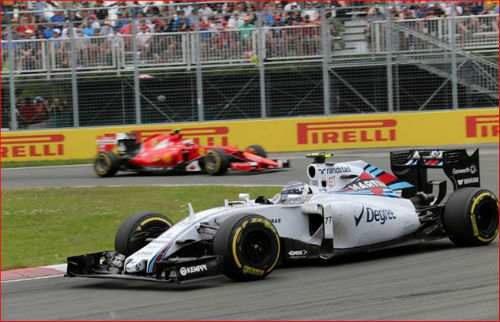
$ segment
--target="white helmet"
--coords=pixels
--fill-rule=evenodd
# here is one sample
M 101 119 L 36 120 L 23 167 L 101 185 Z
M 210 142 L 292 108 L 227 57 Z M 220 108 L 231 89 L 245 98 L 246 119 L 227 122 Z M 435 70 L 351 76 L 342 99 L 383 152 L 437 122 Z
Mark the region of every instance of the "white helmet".
M 284 186 L 280 194 L 280 202 L 286 202 L 289 198 L 289 196 L 295 196 L 297 197 L 292 199 L 295 201 L 298 201 L 303 202 L 307 196 L 308 195 L 312 192 L 308 184 L 298 181 L 291 181 Z

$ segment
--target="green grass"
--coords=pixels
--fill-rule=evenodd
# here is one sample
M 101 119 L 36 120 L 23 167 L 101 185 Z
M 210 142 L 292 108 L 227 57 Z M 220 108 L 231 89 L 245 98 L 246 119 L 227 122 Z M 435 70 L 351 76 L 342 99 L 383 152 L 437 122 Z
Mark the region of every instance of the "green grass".
M 2 230 L 1 269 L 8 269 L 64 263 L 68 256 L 113 249 L 114 235 L 122 220 L 132 213 L 140 211 L 155 211 L 166 215 L 175 222 L 187 216 L 187 208 L 182 208 L 188 201 L 192 203 L 195 211 L 222 205 L 224 199 L 237 200 L 239 192 L 249 192 L 254 199 L 259 195 L 272 196 L 279 191 L 279 187 L 248 187 L 205 186 L 201 187 L 114 187 L 2 189 Z
M 63 165 L 86 164 L 92 164 L 94 159 L 72 159 L 70 160 L 55 160 L 33 161 L 2 161 L 1 166 L 3 168 L 12 168 L 22 167 L 45 166 Z

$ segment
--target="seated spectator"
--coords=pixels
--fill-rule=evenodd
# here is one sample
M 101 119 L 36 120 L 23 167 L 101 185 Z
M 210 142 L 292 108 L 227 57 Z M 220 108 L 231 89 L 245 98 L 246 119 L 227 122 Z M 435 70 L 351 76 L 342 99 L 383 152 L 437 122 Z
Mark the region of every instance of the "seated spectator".
M 23 34 L 28 30 L 30 30 L 34 32 L 36 29 L 35 25 L 31 24 L 31 22 L 28 16 L 22 16 L 20 20 L 20 25 L 14 29 L 19 33 L 23 33 Z
M 23 70 L 27 71 L 36 69 L 40 50 L 40 42 L 27 41 L 19 43 L 20 58 L 19 56 L 17 70 Z M 31 40 L 35 39 L 35 35 L 33 31 L 28 29 L 23 35 L 25 40 Z
M 286 18 L 285 24 L 289 26 L 298 25 L 302 23 L 303 19 L 302 19 L 300 10 L 296 10 L 292 12 L 294 13 L 290 15 Z
M 213 15 L 213 10 L 205 3 L 203 3 L 198 11 L 199 16 L 205 20 L 206 21 L 208 21 L 208 18 Z
M 180 30 L 187 26 L 190 26 L 191 24 L 191 20 L 188 16 L 187 19 L 184 12 L 185 11 L 180 8 L 178 8 L 176 16 L 173 22 L 173 29 L 176 31 Z M 179 27 L 179 26 L 183 20 L 184 21 L 184 25 L 183 27 Z
M 28 128 L 36 124 L 44 122 L 47 118 L 47 112 L 48 102 L 41 97 L 42 96 L 37 96 L 34 100 L 32 104 L 27 97 L 24 102 L 18 109 L 18 116 L 19 128 Z
M 96 8 L 100 8 L 94 10 L 94 13 L 97 17 L 97 19 L 102 20 L 103 20 L 107 19 L 108 15 L 108 10 L 103 7 L 103 2 L 100 1 L 96 1 L 94 5 Z
M 127 20 L 124 16 L 124 13 L 120 10 L 119 10 L 116 12 L 117 18 L 114 28 L 118 30 L 121 30 L 123 26 L 124 26 L 127 24 Z
M 97 16 L 95 14 L 91 14 L 88 19 L 88 21 L 91 25 L 91 27 L 95 30 L 99 30 L 101 26 L 100 25 L 99 21 L 97 20 Z
M 82 32 L 85 36 L 90 37 L 94 36 L 95 32 L 95 28 L 92 27 L 92 23 L 88 22 L 84 27 L 83 29 L 82 27 Z M 83 23 L 82 26 L 84 25 Z
M 286 12 L 291 12 L 297 10 L 301 10 L 301 8 L 298 3 L 299 2 L 288 2 L 285 6 L 283 10 Z
M 62 28 L 62 26 L 66 19 L 65 18 L 62 11 L 55 11 L 53 16 L 50 18 L 50 22 L 54 24 L 57 28 Z
M 311 2 L 307 2 L 306 5 L 306 7 L 303 12 L 303 16 L 309 16 L 309 20 L 312 21 L 320 20 L 319 19 L 319 12 L 314 8 L 313 7 Z
M 100 35 L 104 36 L 108 36 L 112 34 L 113 34 L 113 30 L 115 30 L 111 26 L 109 22 L 105 22 L 103 26 L 100 30 Z
M 47 6 L 47 1 L 34 1 L 34 10 L 36 10 L 35 15 L 35 17 L 39 17 L 41 20 L 41 22 L 46 22 L 47 20 L 45 16 L 45 10 Z
M 148 30 L 146 25 L 141 25 L 139 33 L 137 35 L 137 45 L 140 51 L 142 52 L 146 51 L 147 47 L 149 46 L 149 42 L 151 38 L 151 32 Z
M 233 16 L 229 19 L 228 23 L 228 27 L 232 29 L 236 29 L 243 25 L 244 23 L 243 19 L 240 16 L 239 11 L 234 11 Z
M 241 32 L 241 40 L 243 43 L 244 48 L 248 49 L 252 47 L 251 46 L 252 34 L 254 29 L 254 25 L 250 23 L 250 19 L 249 17 L 245 17 L 244 22 L 242 25 L 237 28 L 238 29 L 243 29 Z
M 51 24 L 49 24 L 46 29 L 43 30 L 43 34 L 46 39 L 52 39 L 50 38 L 54 37 L 53 25 Z

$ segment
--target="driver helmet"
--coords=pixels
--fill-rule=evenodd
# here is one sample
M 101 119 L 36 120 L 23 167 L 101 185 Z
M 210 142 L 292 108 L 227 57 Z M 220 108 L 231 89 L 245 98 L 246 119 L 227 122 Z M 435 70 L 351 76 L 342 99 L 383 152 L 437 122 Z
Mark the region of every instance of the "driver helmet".
M 291 181 L 284 186 L 280 194 L 280 201 L 285 203 L 288 198 L 288 197 L 292 195 L 297 196 L 300 201 L 304 201 L 307 195 L 311 193 L 311 190 L 308 184 L 298 181 Z M 301 198 L 298 197 L 300 196 Z

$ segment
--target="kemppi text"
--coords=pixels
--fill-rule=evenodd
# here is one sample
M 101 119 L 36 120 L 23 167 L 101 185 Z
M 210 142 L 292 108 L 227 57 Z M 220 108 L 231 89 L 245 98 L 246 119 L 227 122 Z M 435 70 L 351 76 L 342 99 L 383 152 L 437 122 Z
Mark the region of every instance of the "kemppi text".
M 394 119 L 385 119 L 381 120 L 344 121 L 321 122 L 301 123 L 297 123 L 297 140 L 298 144 L 314 144 L 337 143 L 375 142 L 392 141 L 396 141 L 396 131 L 395 127 L 398 122 Z
M 491 137 L 499 137 L 499 120 L 498 122 L 499 114 L 495 115 L 486 115 L 466 116 L 465 120 L 466 126 L 466 137 L 484 137 L 482 138 Z
M 60 134 L 52 134 L 48 135 L 32 135 L 8 136 L 2 137 L 2 141 L 1 152 L 2 158 L 12 158 L 35 157 L 56 156 L 60 156 L 64 155 L 64 135 Z
M 228 139 L 229 127 L 201 127 L 199 128 L 183 128 L 180 133 L 182 134 L 183 138 L 192 139 L 196 144 L 213 146 L 211 145 L 228 145 Z M 139 140 L 143 141 L 148 138 L 154 135 L 161 134 L 171 133 L 175 129 L 169 128 L 161 128 L 163 129 L 143 130 L 138 130 L 134 132 Z

